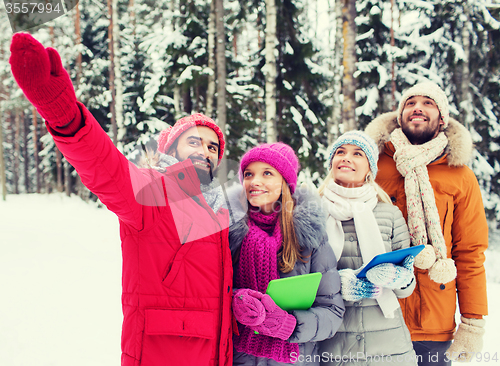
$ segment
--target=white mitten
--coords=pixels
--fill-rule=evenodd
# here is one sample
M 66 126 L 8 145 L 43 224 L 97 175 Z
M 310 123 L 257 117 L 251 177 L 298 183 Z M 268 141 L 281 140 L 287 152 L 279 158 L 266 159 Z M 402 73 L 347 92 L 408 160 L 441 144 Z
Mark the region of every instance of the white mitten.
M 481 351 L 483 344 L 483 339 L 485 320 L 483 319 L 466 318 L 461 315 L 461 322 L 455 334 L 454 339 L 452 344 L 446 352 L 447 358 L 453 361 L 464 362 L 470 362 L 475 353 L 477 353 Z
M 338 271 L 340 276 L 341 282 L 341 294 L 343 299 L 347 301 L 357 301 L 364 298 L 378 298 L 381 294 L 383 289 L 379 286 L 375 285 L 365 278 L 358 278 L 352 269 L 347 268 Z
M 408 255 L 401 266 L 390 263 L 382 263 L 370 269 L 366 272 L 366 278 L 375 285 L 391 289 L 398 289 L 406 287 L 411 283 L 414 278 L 414 261 L 415 257 L 411 255 Z

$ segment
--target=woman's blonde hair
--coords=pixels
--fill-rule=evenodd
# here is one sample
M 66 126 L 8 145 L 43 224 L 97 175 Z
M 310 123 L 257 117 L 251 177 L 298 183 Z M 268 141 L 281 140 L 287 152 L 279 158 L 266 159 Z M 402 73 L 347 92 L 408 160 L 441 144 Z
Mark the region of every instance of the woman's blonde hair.
M 293 270 L 295 264 L 298 260 L 305 262 L 301 253 L 301 248 L 296 235 L 293 219 L 293 213 L 296 203 L 292 196 L 289 186 L 283 178 L 281 200 L 281 208 L 279 220 L 283 238 L 283 242 L 280 250 L 278 254 L 278 267 L 281 272 L 287 273 Z
M 373 186 L 377 194 L 378 200 L 379 202 L 383 202 L 393 204 L 389 196 L 374 180 L 371 172 L 368 172 L 365 178 L 365 184 L 369 184 Z M 318 189 L 318 194 L 322 197 L 325 189 L 328 184 L 334 179 L 333 174 L 333 169 L 330 168 L 328 175 Z

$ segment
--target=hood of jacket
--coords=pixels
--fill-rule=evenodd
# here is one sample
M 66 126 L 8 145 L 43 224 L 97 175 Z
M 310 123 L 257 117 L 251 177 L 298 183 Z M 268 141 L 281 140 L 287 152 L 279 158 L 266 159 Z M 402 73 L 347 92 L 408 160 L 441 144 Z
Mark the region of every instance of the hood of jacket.
M 470 133 L 460 122 L 450 117 L 448 128 L 443 131 L 448 139 L 448 144 L 445 149 L 447 160 L 449 166 L 459 166 L 466 165 L 471 161 L 474 147 Z M 396 128 L 400 128 L 397 122 L 397 112 L 393 111 L 380 115 L 367 125 L 365 132 L 375 140 L 381 154 L 384 150 L 385 144 L 390 141 L 390 135 Z
M 326 235 L 325 222 L 326 224 L 326 215 L 323 210 L 319 196 L 305 187 L 298 187 L 292 197 L 296 200 L 296 205 L 293 212 L 294 227 L 299 244 L 305 249 L 317 249 Z M 231 206 L 232 214 L 238 219 L 229 229 L 229 239 L 231 250 L 232 251 L 239 247 L 248 232 L 248 226 L 246 212 L 241 204 L 242 190 L 242 186 L 238 186 L 228 191 L 228 198 Z

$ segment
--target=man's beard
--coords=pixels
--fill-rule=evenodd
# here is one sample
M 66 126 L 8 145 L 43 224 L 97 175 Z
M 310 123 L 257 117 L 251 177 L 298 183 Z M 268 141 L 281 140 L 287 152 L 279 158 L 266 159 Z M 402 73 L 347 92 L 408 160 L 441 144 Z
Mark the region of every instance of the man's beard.
M 213 180 L 216 171 L 213 166 L 212 162 L 208 159 L 203 159 L 193 158 L 189 158 L 193 163 L 196 161 L 201 161 L 210 163 L 210 167 L 209 171 L 207 171 L 197 168 L 195 164 L 194 167 L 195 165 L 195 170 L 197 174 L 201 184 L 206 185 L 210 184 Z
M 215 175 L 216 170 L 213 163 L 210 159 L 207 158 L 203 159 L 199 157 L 191 156 L 187 157 L 192 161 L 201 184 L 207 185 L 211 183 Z M 208 163 L 210 167 L 211 168 L 207 171 L 197 167 L 195 163 L 197 161 L 205 163 Z M 181 160 L 176 150 L 176 156 L 175 156 L 177 160 L 181 161 Z
M 439 129 L 439 123 L 436 129 L 432 129 L 429 125 L 426 129 L 418 131 L 412 130 L 409 128 L 410 122 L 402 124 L 401 128 L 404 133 L 407 137 L 411 144 L 416 145 L 421 145 L 433 139 L 436 135 L 436 133 Z M 427 118 L 427 116 L 421 115 Z

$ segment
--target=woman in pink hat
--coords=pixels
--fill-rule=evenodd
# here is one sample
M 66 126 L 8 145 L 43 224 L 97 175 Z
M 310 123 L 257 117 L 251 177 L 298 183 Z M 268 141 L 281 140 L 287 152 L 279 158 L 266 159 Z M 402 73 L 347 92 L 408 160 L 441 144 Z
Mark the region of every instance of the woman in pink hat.
M 243 187 L 239 195 L 247 209 L 242 208 L 243 218 L 231 226 L 229 237 L 233 261 L 235 291 L 233 297 L 233 311 L 238 322 L 238 335 L 233 336 L 234 348 L 234 365 L 319 365 L 317 342 L 333 336 L 341 323 L 344 307 L 340 294 L 340 280 L 336 267 L 336 260 L 328 241 L 325 229 L 325 216 L 320 207 L 318 199 L 304 189 L 296 189 L 299 162 L 291 147 L 282 143 L 259 145 L 246 153 L 240 163 L 240 177 Z M 323 275 L 313 306 L 307 310 L 293 310 L 288 312 L 279 308 L 265 292 L 269 282 L 275 279 L 305 274 L 320 271 Z

